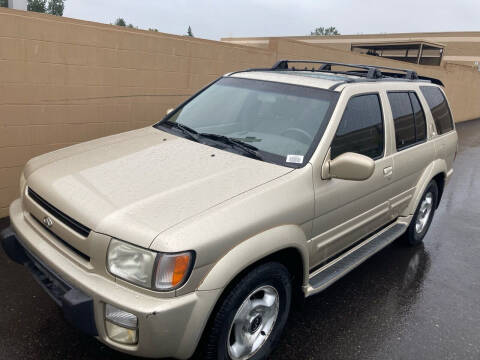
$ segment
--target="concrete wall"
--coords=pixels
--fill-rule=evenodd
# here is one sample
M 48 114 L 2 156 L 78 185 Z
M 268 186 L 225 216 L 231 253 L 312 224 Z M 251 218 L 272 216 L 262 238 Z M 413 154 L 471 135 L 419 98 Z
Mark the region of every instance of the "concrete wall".
M 0 8 L 0 217 L 7 215 L 7 207 L 18 195 L 18 177 L 26 161 L 34 156 L 90 139 L 149 125 L 161 119 L 167 109 L 178 104 L 200 88 L 224 73 L 244 68 L 271 66 L 277 59 L 290 58 L 322 59 L 351 62 L 373 62 L 399 67 L 405 64 L 351 53 L 302 43 L 292 40 L 275 40 L 260 48 L 131 29 L 40 14 Z M 479 75 L 468 68 L 454 66 L 443 69 L 422 67 L 420 72 L 441 78 L 445 81 L 456 119 L 463 120 L 480 117 L 480 101 L 471 95 L 472 90 L 478 95 Z

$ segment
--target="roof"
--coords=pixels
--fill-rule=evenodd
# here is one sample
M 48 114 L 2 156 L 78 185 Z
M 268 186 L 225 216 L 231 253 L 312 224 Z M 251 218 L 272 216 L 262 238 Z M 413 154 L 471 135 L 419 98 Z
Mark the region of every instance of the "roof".
M 320 88 L 325 89 L 329 89 L 337 85 L 346 81 L 347 77 L 320 73 L 314 73 L 306 71 L 278 71 L 267 70 L 263 71 L 254 71 L 238 72 L 230 75 L 234 77 L 267 81 L 272 81 Z
M 419 45 L 423 45 L 427 47 L 443 49 L 446 46 L 443 44 L 422 40 L 411 41 L 393 40 L 395 41 L 385 41 L 363 42 L 352 42 L 351 45 L 353 47 L 358 47 L 379 48 L 386 49 L 390 47 L 393 49 L 398 47 L 407 48 L 415 48 L 419 46 Z

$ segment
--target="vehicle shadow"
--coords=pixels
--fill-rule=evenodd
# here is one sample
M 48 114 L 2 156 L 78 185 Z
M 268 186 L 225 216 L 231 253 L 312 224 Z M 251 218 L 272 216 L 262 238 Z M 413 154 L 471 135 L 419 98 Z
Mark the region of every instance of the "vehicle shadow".
M 293 309 L 286 327 L 283 340 L 270 359 L 356 359 L 369 357 L 382 347 L 382 343 L 400 330 L 407 316 L 422 293 L 423 283 L 431 263 L 430 258 L 423 245 L 413 248 L 405 247 L 398 240 L 320 294 L 307 298 L 301 306 Z

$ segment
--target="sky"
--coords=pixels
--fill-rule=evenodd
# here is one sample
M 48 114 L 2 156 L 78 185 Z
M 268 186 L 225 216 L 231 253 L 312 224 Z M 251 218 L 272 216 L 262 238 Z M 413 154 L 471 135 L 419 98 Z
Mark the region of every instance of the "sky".
M 186 34 L 187 28 L 191 26 L 195 37 L 217 40 L 223 37 L 298 36 L 309 35 L 311 30 L 321 26 L 327 27 L 334 26 L 343 34 L 452 31 L 480 31 L 480 23 L 478 19 L 480 12 L 480 1 L 476 0 L 382 0 L 263 0 L 66 0 L 64 16 L 85 20 L 107 23 L 112 23 L 120 17 L 142 29 L 155 28 L 162 32 L 180 35 Z

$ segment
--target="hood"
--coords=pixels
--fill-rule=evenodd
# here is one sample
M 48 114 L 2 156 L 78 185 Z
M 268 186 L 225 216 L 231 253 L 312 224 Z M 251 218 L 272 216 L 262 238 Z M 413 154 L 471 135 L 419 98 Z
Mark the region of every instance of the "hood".
M 41 156 L 31 160 L 25 169 L 28 186 L 51 204 L 72 218 L 95 231 L 128 241 L 147 248 L 159 233 L 187 219 L 231 198 L 292 171 L 292 169 L 256 160 L 198 143 L 149 127 L 77 145 Z

